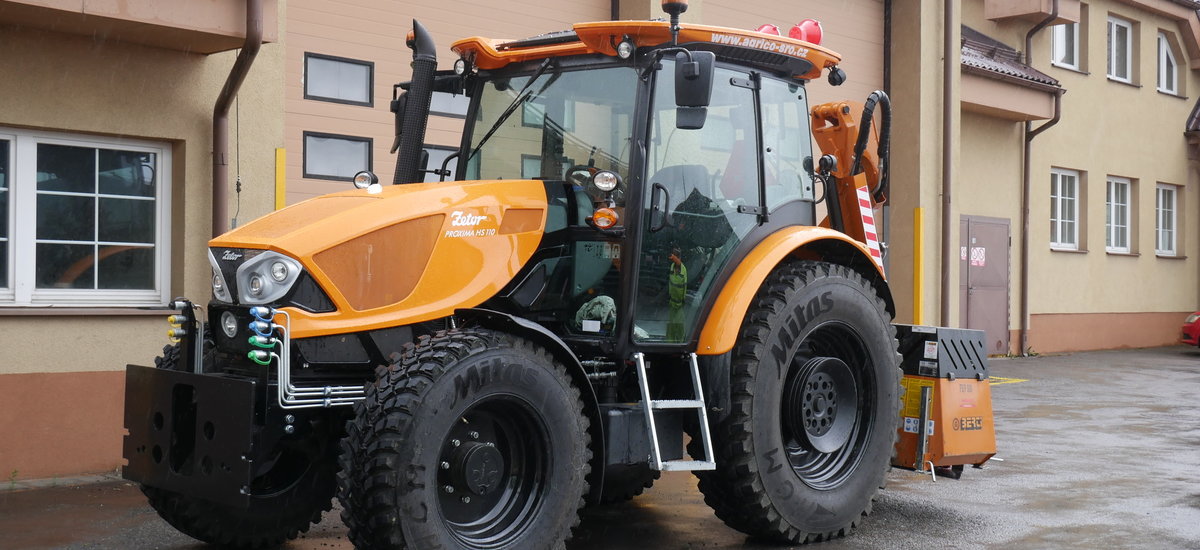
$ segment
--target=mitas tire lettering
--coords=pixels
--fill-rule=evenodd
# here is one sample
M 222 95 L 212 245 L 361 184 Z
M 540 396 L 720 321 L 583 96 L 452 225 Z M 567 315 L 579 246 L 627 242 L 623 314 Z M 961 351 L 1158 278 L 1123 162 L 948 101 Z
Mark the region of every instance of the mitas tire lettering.
M 895 444 L 895 419 L 900 406 L 897 344 L 885 305 L 868 281 L 848 267 L 816 261 L 790 260 L 776 267 L 761 286 L 747 313 L 731 356 L 730 413 L 720 424 L 711 426 L 718 469 L 696 474 L 706 502 L 727 525 L 755 537 L 794 544 L 827 540 L 849 534 L 869 512 L 889 467 Z

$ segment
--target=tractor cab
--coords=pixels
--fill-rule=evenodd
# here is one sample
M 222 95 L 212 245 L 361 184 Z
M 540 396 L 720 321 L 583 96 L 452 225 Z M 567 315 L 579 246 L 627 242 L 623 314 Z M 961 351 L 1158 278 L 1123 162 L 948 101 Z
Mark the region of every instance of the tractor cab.
M 457 41 L 452 48 L 461 58 L 454 74 L 440 73 L 433 88 L 465 94 L 472 98 L 460 150 L 453 158 L 464 180 L 542 180 L 548 203 L 543 241 L 534 257 L 506 289 L 481 307 L 504 311 L 542 324 L 576 348 L 592 353 L 626 355 L 631 351 L 695 351 L 701 326 L 731 270 L 764 237 L 787 225 L 815 226 L 815 187 L 805 80 L 836 69 L 837 56 L 818 47 L 763 39 L 759 32 L 687 26 L 674 40 L 668 22 L 579 23 L 573 30 L 512 42 L 473 38 Z M 407 97 L 397 105 L 415 103 Z

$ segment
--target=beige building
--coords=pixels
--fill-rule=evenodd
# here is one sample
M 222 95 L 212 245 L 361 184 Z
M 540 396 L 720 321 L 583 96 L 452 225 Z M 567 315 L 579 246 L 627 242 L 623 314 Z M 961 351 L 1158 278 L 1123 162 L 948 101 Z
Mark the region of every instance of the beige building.
M 211 236 L 214 107 L 246 35 L 246 1 L 218 0 L 201 4 L 182 0 L 132 0 L 121 2 L 18 0 L 0 2 L 0 393 L 0 468 L 6 478 L 41 478 L 112 470 L 120 464 L 125 363 L 148 364 L 166 342 L 166 304 L 172 297 L 186 295 L 203 300 L 210 292 L 206 242 Z M 283 146 L 282 95 L 283 54 L 276 1 L 262 1 L 264 41 L 230 113 L 229 181 L 243 180 L 241 196 L 230 190 L 227 207 L 244 219 L 260 216 L 272 208 L 275 149 Z
M 1025 347 L 1037 352 L 1170 344 L 1184 315 L 1197 305 L 1200 207 L 1194 148 L 1185 132 L 1200 65 L 1199 20 L 1186 0 L 949 0 L 815 0 L 808 2 L 692 0 L 683 21 L 746 28 L 818 18 L 825 28 L 824 45 L 843 54 L 850 81 L 839 89 L 817 80 L 810 88 L 811 102 L 863 98 L 873 89 L 889 89 L 895 108 L 891 202 L 884 218 L 897 321 L 985 328 L 995 353 L 1018 351 L 1024 330 Z M 121 465 L 123 365 L 149 362 L 166 342 L 165 304 L 175 295 L 204 300 L 209 294 L 205 243 L 212 231 L 214 106 L 246 36 L 246 1 L 0 0 L 0 390 L 0 472 L 21 479 L 110 471 Z M 569 28 L 576 21 L 661 17 L 658 0 L 565 0 L 548 5 L 522 0 L 444 4 L 423 0 L 263 0 L 264 41 L 230 112 L 224 223 L 245 222 L 283 205 L 348 187 L 351 174 L 368 166 L 389 183 L 393 170 L 392 85 L 409 79 L 410 56 L 403 40 L 414 18 L 424 23 L 438 44 L 439 68 L 452 67 L 451 41 L 468 36 L 520 38 Z M 461 97 L 438 95 L 426 140 L 432 164 L 439 164 L 459 142 L 466 109 Z M 1027 121 L 1033 132 L 1055 118 L 1055 97 L 1062 91 L 1059 120 L 1030 140 L 1027 232 L 1021 215 Z M 1058 5 L 1056 23 L 1026 37 Z M 949 208 L 943 208 L 943 182 L 949 182 Z

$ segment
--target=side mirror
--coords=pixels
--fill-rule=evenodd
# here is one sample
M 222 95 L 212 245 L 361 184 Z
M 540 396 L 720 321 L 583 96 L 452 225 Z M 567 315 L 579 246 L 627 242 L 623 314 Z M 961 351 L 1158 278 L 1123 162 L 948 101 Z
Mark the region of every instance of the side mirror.
M 706 119 L 706 108 L 710 102 L 714 76 L 715 53 L 705 51 L 693 51 L 689 62 L 687 53 L 681 52 L 676 54 L 675 75 L 675 90 L 677 110 L 676 125 L 679 129 L 701 129 Z

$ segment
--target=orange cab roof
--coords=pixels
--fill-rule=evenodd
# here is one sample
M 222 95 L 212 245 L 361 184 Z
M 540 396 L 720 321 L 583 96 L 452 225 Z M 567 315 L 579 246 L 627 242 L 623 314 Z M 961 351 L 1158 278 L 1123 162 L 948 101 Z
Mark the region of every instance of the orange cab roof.
M 460 56 L 472 61 L 476 67 L 486 70 L 494 70 L 510 64 L 553 57 L 589 54 L 617 55 L 616 46 L 627 36 L 638 47 L 661 45 L 671 41 L 669 23 L 665 21 L 605 21 L 599 22 L 576 23 L 573 28 L 577 39 L 572 39 L 568 33 L 560 40 L 547 40 L 540 44 L 534 40 L 516 42 L 475 37 L 458 40 L 450 48 Z M 841 58 L 839 54 L 809 42 L 749 30 L 700 25 L 680 24 L 679 44 L 708 43 L 760 50 L 805 60 L 812 64 L 812 69 L 799 77 L 807 80 L 819 77 L 823 70 L 837 65 Z

